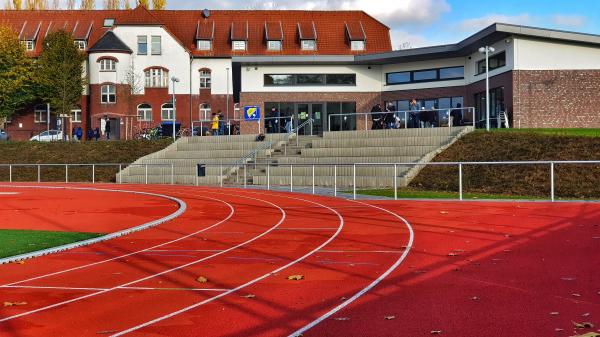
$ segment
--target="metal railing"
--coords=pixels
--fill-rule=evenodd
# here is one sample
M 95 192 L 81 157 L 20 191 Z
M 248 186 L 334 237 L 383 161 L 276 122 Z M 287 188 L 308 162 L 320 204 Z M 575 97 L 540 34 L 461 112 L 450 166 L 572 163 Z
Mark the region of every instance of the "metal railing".
M 212 120 L 209 119 L 205 120 L 200 120 L 192 121 L 191 125 L 192 127 L 192 136 L 206 136 L 207 134 L 212 135 Z M 240 123 L 244 119 L 228 119 L 224 120 L 219 120 L 219 130 L 223 131 L 224 135 L 232 135 L 240 133 L 239 126 L 240 128 Z
M 476 127 L 475 116 L 475 108 L 471 107 L 466 107 L 462 108 L 429 109 L 394 111 L 355 113 L 328 114 L 328 131 L 351 131 L 351 129 L 359 129 L 356 124 L 354 128 L 348 127 L 344 130 L 344 124 L 350 123 L 349 120 L 355 124 L 360 116 L 364 121 L 364 130 L 373 129 L 403 129 L 414 128 L 437 127 L 446 127 L 470 125 Z M 394 115 L 394 121 L 392 125 L 386 124 L 385 121 L 387 115 Z M 333 128 L 332 118 L 338 120 Z
M 449 167 L 455 169 L 454 173 L 447 175 L 448 179 L 457 179 L 458 183 L 457 200 L 464 200 L 465 196 L 464 187 L 464 167 L 469 166 L 481 167 L 486 166 L 496 167 L 507 166 L 517 166 L 522 172 L 524 165 L 547 167 L 548 180 L 548 200 L 553 202 L 557 200 L 556 191 L 556 166 L 575 165 L 598 165 L 595 169 L 600 170 L 600 160 L 588 161 L 510 161 L 496 162 L 492 161 L 476 162 L 432 162 L 426 163 L 408 162 L 386 163 L 357 163 L 347 164 L 325 163 L 256 163 L 256 158 L 254 163 L 240 162 L 227 164 L 223 163 L 211 163 L 203 164 L 209 167 L 220 167 L 220 173 L 219 186 L 224 187 L 223 168 L 234 165 L 244 169 L 244 179 L 241 187 L 249 188 L 247 172 L 249 168 L 264 167 L 264 174 L 256 177 L 263 177 L 265 181 L 251 184 L 258 187 L 265 186 L 268 190 L 283 186 L 276 180 L 285 181 L 289 178 L 287 189 L 291 191 L 302 191 L 301 186 L 309 189 L 315 195 L 317 188 L 323 189 L 328 188 L 334 196 L 338 196 L 341 187 L 350 192 L 349 197 L 356 199 L 359 193 L 357 178 L 370 179 L 374 177 L 365 172 L 365 168 L 386 168 L 377 177 L 386 181 L 386 186 L 364 185 L 360 188 L 393 188 L 394 200 L 398 199 L 398 188 L 400 179 L 411 173 L 410 169 L 422 169 L 426 167 Z M 164 167 L 170 168 L 170 184 L 175 184 L 175 164 L 139 164 L 97 163 L 95 164 L 0 164 L 0 168 L 9 168 L 9 181 L 14 182 L 13 176 L 17 168 L 28 167 L 37 168 L 37 182 L 43 182 L 41 172 L 44 167 L 65 167 L 64 182 L 69 183 L 69 170 L 75 167 L 90 167 L 92 175 L 92 183 L 96 183 L 96 172 L 98 167 L 118 167 L 116 183 L 123 183 L 123 170 L 127 168 L 144 167 L 144 183 L 149 184 L 149 168 Z M 306 178 L 303 183 L 295 185 L 294 180 L 298 177 Z M 597 181 L 591 181 L 592 186 L 598 186 Z M 279 168 L 279 172 L 276 176 L 272 172 Z M 289 172 L 280 169 L 289 167 Z M 317 174 L 317 169 L 326 173 Z M 265 148 L 273 144 L 264 143 Z M 304 173 L 298 175 L 301 168 Z M 412 171 L 413 176 L 419 172 Z M 162 176 L 169 176 L 163 172 Z M 597 195 L 599 191 L 593 190 Z M 319 183 L 316 178 L 321 178 Z M 401 174 L 400 169 L 404 169 Z

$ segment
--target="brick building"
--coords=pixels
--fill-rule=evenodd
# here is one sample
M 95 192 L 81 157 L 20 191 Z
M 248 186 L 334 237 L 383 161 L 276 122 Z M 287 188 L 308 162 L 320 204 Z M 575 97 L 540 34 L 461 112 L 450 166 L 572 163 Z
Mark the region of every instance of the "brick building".
M 375 103 L 393 104 L 397 111 L 409 110 L 409 100 L 416 99 L 421 108 L 455 108 L 458 104 L 475 108 L 478 127 L 485 121 L 485 57 L 477 50 L 488 45 L 496 49 L 490 56 L 490 103 L 492 127 L 497 127 L 497 115 L 504 110 L 515 127 L 600 127 L 600 114 L 597 94 L 600 88 L 600 36 L 504 24 L 494 24 L 456 44 L 392 51 L 389 28 L 361 11 L 193 11 L 152 11 L 139 7 L 132 10 L 108 11 L 0 11 L 0 22 L 13 26 L 32 58 L 40 54 L 45 35 L 60 28 L 72 32 L 78 47 L 89 56 L 84 65 L 87 82 L 80 106 L 73 111 L 66 127 L 103 128 L 108 119 L 114 138 L 131 139 L 139 130 L 173 120 L 173 115 L 185 127 L 205 125 L 213 112 L 221 111 L 227 120 L 240 124 L 243 133 L 269 130 L 269 120 L 278 117 L 282 125 L 292 115 L 297 123 L 310 118 L 314 119 L 313 132 L 319 133 L 332 127 L 358 128 L 365 123 L 358 118 L 345 118 L 355 113 L 368 112 Z M 40 102 L 17 113 L 5 127 L 13 139 L 25 139 L 57 123 L 54 117 L 47 118 L 47 105 Z M 245 106 L 261 107 L 261 123 L 243 121 L 242 112 Z

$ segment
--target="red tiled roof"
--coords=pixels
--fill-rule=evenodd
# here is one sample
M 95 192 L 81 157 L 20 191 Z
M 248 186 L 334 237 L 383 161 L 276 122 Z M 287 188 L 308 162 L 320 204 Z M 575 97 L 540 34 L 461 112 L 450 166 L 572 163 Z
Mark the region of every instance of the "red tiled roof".
M 196 57 L 228 57 L 234 55 L 310 55 L 314 54 L 327 55 L 343 55 L 387 52 L 392 50 L 389 32 L 389 28 L 362 11 L 291 11 L 285 10 L 263 11 L 235 10 L 212 10 L 209 18 L 203 18 L 202 11 L 192 10 L 171 10 L 149 11 L 141 6 L 133 10 L 53 11 L 16 11 L 6 10 L 0 11 L 0 24 L 9 24 L 19 33 L 21 39 L 43 39 L 47 30 L 69 21 L 69 29 L 79 38 L 87 35 L 89 47 L 93 45 L 111 27 L 103 27 L 103 19 L 115 19 L 115 25 L 162 25 L 187 49 Z M 345 27 L 361 22 L 367 42 L 365 51 L 351 51 L 348 41 L 348 34 L 355 36 L 355 29 Z M 242 37 L 247 36 L 248 43 L 246 51 L 232 51 L 231 44 L 233 22 L 236 38 L 239 25 Z M 265 40 L 266 35 L 273 36 L 282 35 L 283 44 L 281 51 L 268 51 Z M 300 31 L 303 39 L 318 37 L 317 50 L 304 52 L 300 47 Z M 213 41 L 212 50 L 204 51 L 196 50 L 196 39 L 211 37 Z M 33 54 L 40 53 L 42 43 L 36 43 L 36 50 Z M 271 29 L 279 23 L 279 30 Z M 310 28 L 314 22 L 314 30 Z M 247 35 L 244 32 L 247 26 Z
M 232 22 L 231 25 L 231 40 L 248 40 L 248 23 L 247 21 L 245 22 Z
M 302 40 L 316 40 L 318 35 L 317 34 L 316 28 L 314 22 L 299 22 L 298 25 L 299 39 Z

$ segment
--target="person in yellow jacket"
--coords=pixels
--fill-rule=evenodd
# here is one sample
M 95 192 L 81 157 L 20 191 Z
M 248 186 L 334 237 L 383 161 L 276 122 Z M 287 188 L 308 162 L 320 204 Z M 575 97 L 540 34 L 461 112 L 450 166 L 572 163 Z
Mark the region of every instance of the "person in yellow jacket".
M 219 115 L 213 112 L 212 117 L 213 115 L 212 119 L 211 128 L 213 137 L 214 136 L 219 135 Z

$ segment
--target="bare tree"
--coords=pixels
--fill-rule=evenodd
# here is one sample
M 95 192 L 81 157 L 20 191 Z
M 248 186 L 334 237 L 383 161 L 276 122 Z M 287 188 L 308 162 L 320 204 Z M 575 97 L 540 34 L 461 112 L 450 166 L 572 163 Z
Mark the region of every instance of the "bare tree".
M 74 10 L 75 8 L 75 0 L 67 0 L 66 8 L 69 10 Z
M 104 0 L 103 5 L 104 9 L 113 10 L 121 9 L 120 8 L 120 1 L 118 0 Z
M 52 0 L 51 7 L 52 10 L 58 10 L 60 7 L 60 0 Z
M 122 91 L 120 97 L 122 96 L 127 106 L 127 111 L 125 115 L 126 123 L 126 138 L 133 138 L 134 131 L 133 130 L 133 121 L 138 117 L 135 96 L 140 94 L 143 92 L 144 84 L 144 79 L 142 74 L 136 72 L 133 61 L 132 60 L 123 76 L 122 84 L 124 84 L 121 88 Z
M 412 49 L 412 43 L 408 41 L 404 42 L 403 42 L 398 46 L 398 50 Z
M 154 10 L 163 10 L 166 8 L 167 2 L 166 0 L 152 0 L 153 11 Z
M 10 0 L 5 0 L 4 6 L 4 10 L 10 10 L 12 9 L 12 5 Z
M 91 10 L 95 8 L 95 1 L 93 0 L 81 0 L 81 9 L 86 10 Z
M 123 3 L 121 7 L 122 8 L 126 10 L 127 10 L 131 9 L 131 5 L 129 0 L 123 0 Z
M 12 8 L 16 10 L 21 10 L 22 8 L 22 0 L 12 0 L 13 7 Z

